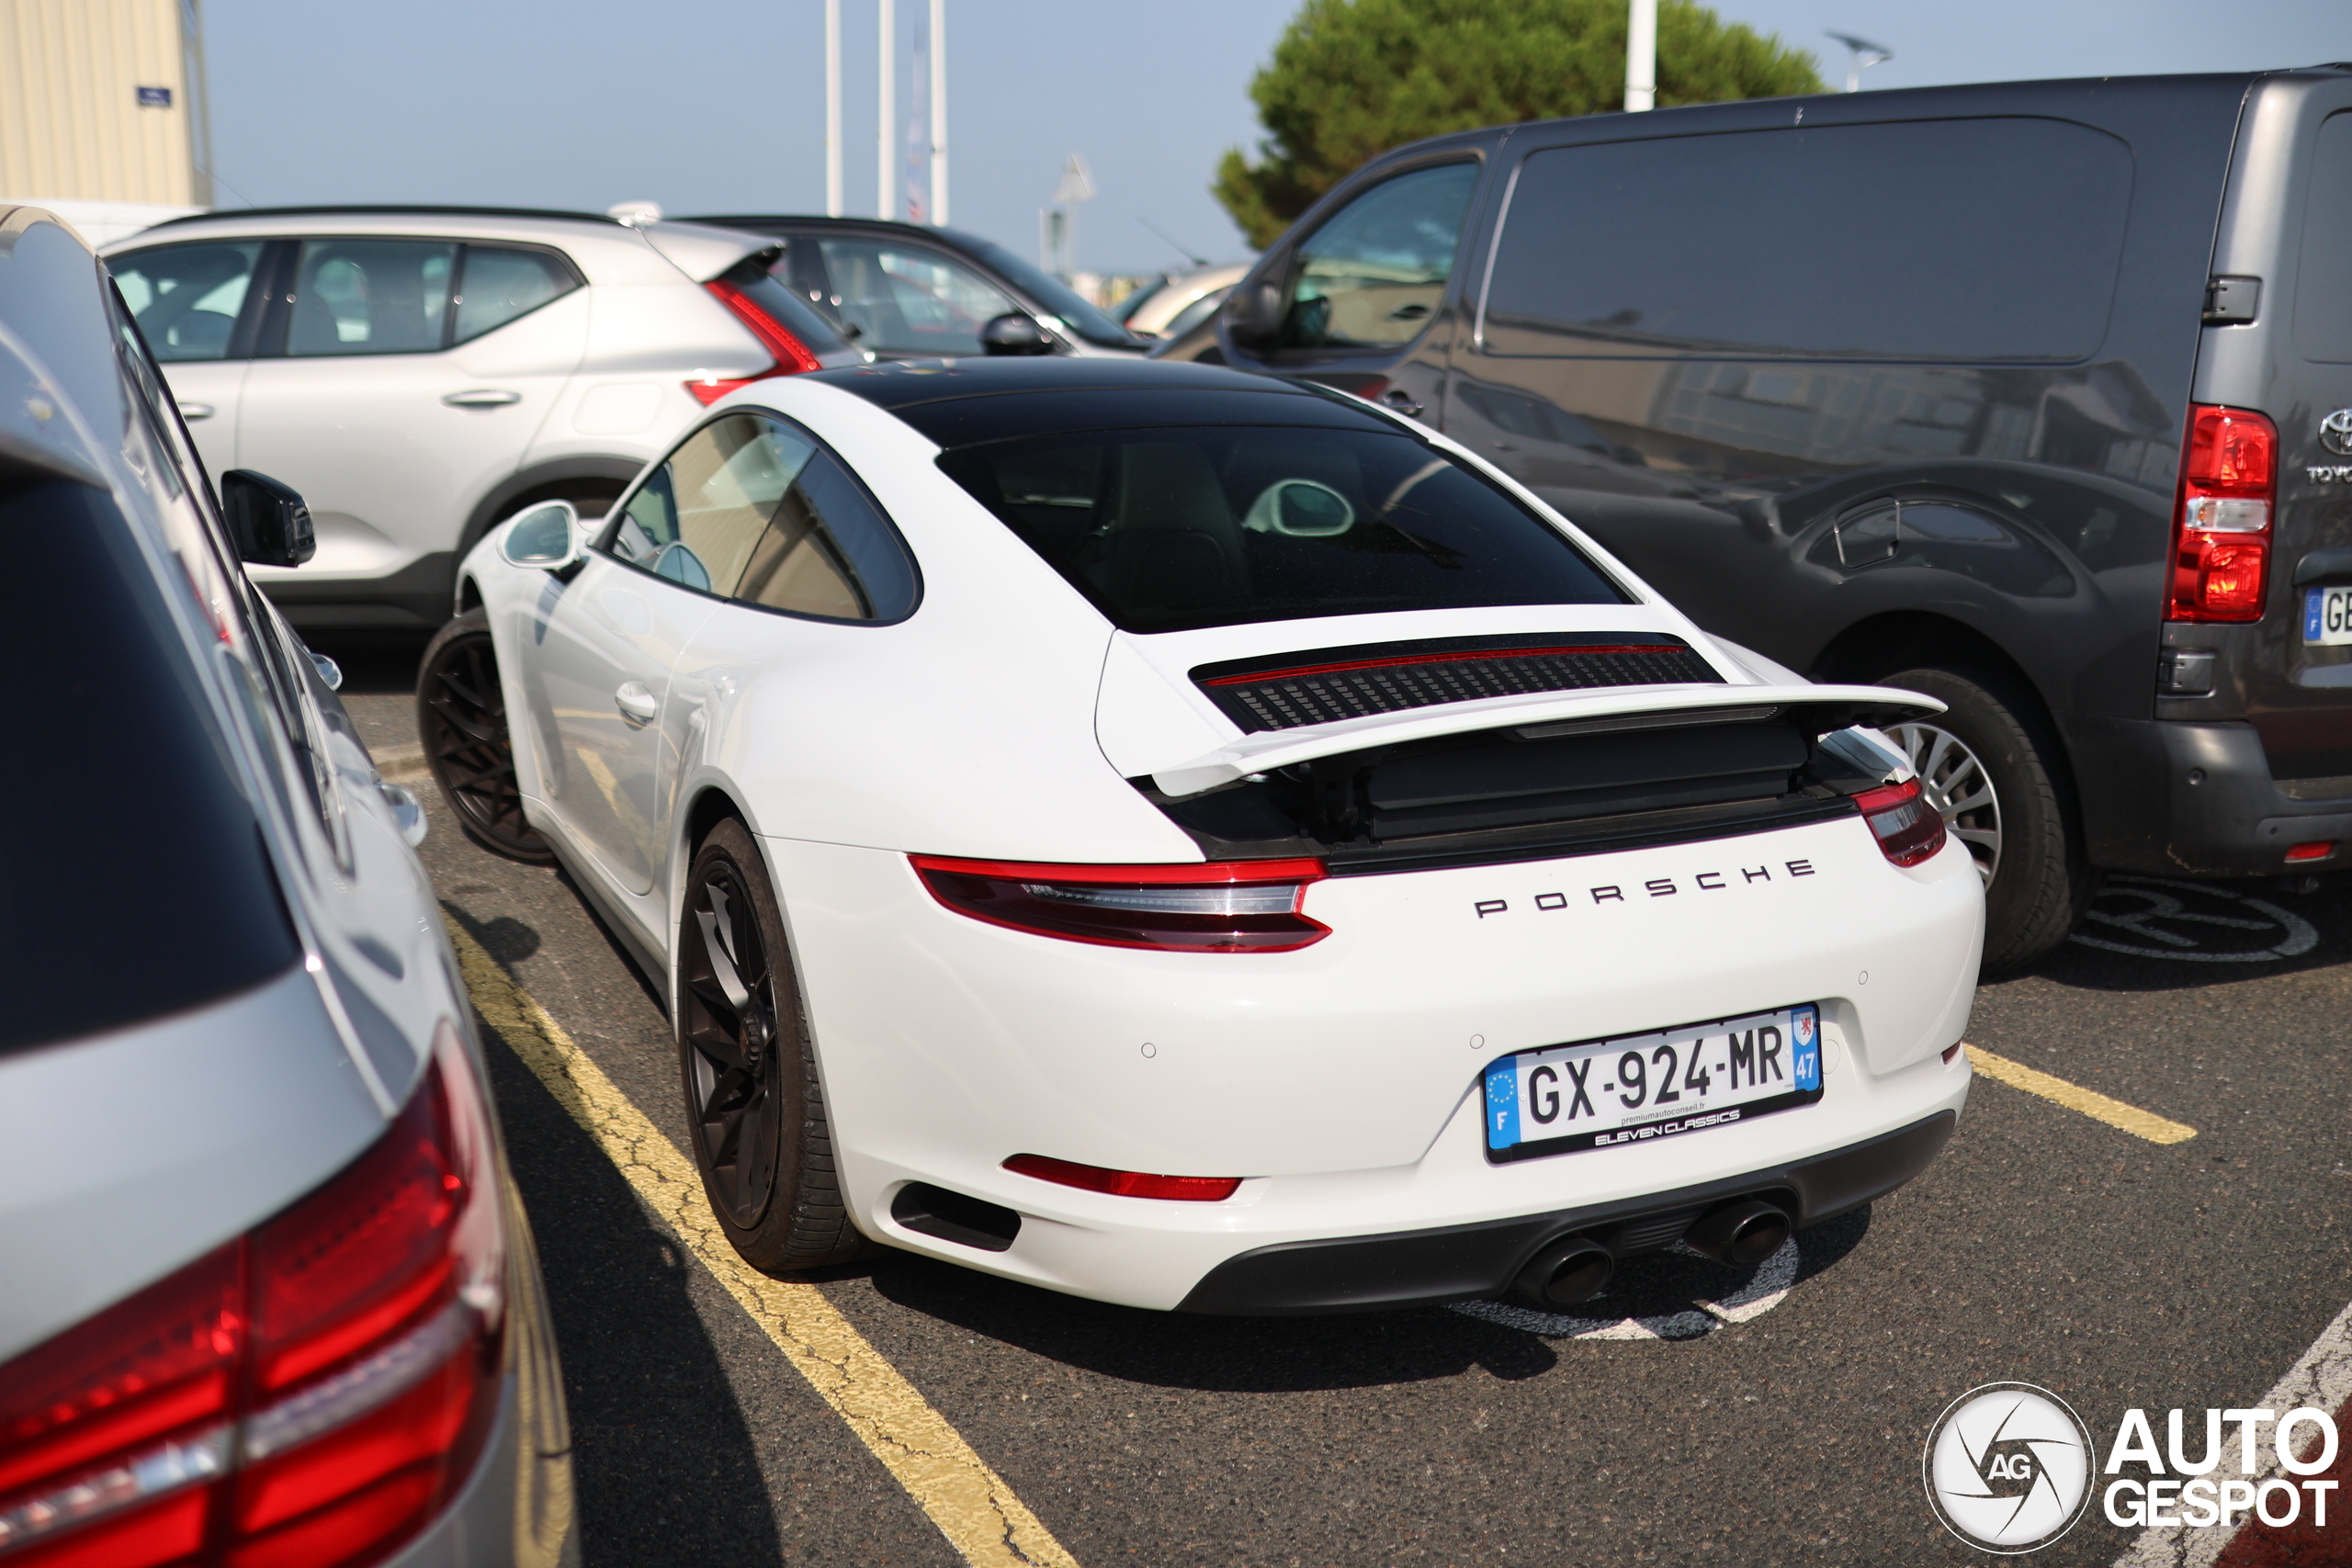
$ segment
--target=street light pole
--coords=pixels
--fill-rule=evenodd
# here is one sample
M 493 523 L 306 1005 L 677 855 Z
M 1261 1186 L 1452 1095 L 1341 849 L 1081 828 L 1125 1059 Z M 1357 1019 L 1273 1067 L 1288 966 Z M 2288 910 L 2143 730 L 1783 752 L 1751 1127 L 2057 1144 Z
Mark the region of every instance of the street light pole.
M 1656 77 L 1657 0 L 1629 0 L 1629 9 L 1624 100 L 1625 112 L 1651 111 L 1655 105 Z
M 1849 65 L 1845 91 L 1850 94 L 1859 91 L 1861 72 L 1871 66 L 1892 60 L 1894 56 L 1892 51 L 1883 46 L 1847 34 L 1830 31 L 1825 34 L 1846 46 L 1849 51 Z
M 827 215 L 837 218 L 843 214 L 844 201 L 842 121 L 842 62 L 840 34 L 840 0 L 824 0 L 826 124 L 825 134 Z
M 878 0 L 879 35 L 878 42 L 877 179 L 877 217 L 886 220 L 893 219 L 897 204 L 893 198 L 894 181 L 897 175 L 895 130 L 895 0 Z
M 947 152 L 945 51 L 944 26 L 944 0 L 931 0 L 929 23 L 930 80 L 929 133 L 930 148 L 930 207 L 933 224 L 944 227 L 949 221 Z

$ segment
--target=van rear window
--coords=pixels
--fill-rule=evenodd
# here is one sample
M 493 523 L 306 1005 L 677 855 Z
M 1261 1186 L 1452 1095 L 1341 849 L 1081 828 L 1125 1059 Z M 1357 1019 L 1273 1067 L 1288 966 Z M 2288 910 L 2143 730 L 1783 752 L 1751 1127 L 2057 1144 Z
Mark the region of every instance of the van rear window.
M 1624 598 L 1559 530 L 1448 456 L 1407 435 L 1337 429 L 1252 426 L 1095 430 L 964 447 L 942 455 L 939 466 L 1124 630 L 1145 633 L 1298 618 L 1454 607 L 1624 603 Z
M 2294 336 L 2301 356 L 2309 361 L 2332 364 L 2352 363 L 2352 268 L 2346 264 L 2352 252 L 2352 113 L 2336 113 L 2324 121 L 2318 136 L 2309 196 L 2303 209 L 2303 229 L 2294 314 Z
M 1965 361 L 2077 361 L 2096 352 L 2105 336 L 2130 204 L 2134 163 L 2126 143 L 2104 132 L 2061 119 L 2007 117 L 1747 131 L 1562 147 L 1533 152 L 1521 166 L 1505 217 L 1481 318 L 1486 352 L 1510 355 L 1743 355 Z

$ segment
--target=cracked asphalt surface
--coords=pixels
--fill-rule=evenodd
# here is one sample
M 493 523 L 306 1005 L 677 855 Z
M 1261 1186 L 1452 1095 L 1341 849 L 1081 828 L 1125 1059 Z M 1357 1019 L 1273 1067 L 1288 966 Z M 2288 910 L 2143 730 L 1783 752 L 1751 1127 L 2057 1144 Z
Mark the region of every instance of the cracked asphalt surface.
M 1786 1292 L 1736 1324 L 1693 1311 L 1694 1301 L 1736 1301 L 1742 1279 L 1694 1257 L 1645 1260 L 1584 1311 L 1690 1337 L 1577 1338 L 1442 1309 L 1326 1320 L 1185 1319 L 1075 1301 L 896 1252 L 817 1278 L 818 1288 L 1006 1480 L 1080 1563 L 1934 1563 L 1985 1562 L 1938 1526 L 1920 1492 L 1920 1444 L 1946 1403 L 1981 1382 L 2024 1380 L 2061 1393 L 2105 1444 L 2125 1409 L 2245 1405 L 2272 1386 L 2352 1297 L 2352 1142 L 2346 1137 L 2352 978 L 2352 886 L 2189 888 L 2111 883 L 2083 934 L 2133 953 L 2073 943 L 2032 971 L 1982 988 L 1969 1039 L 1986 1049 L 2199 1129 L 2191 1141 L 2163 1147 L 1981 1077 L 1953 1143 L 1926 1176 L 1871 1210 L 1804 1234 Z M 588 1561 L 606 1564 L 798 1562 L 954 1564 L 956 1553 L 722 1285 L 686 1255 L 598 1147 L 514 1055 L 492 1046 L 514 1164 L 537 1226 L 566 1366 Z M 682 1152 L 684 1121 L 673 1045 L 650 992 L 559 873 L 501 862 L 469 846 L 428 791 L 434 827 L 423 852 L 446 907 Z M 345 664 L 347 705 L 371 746 L 410 743 L 413 649 L 320 641 Z M 2039 1563 L 2111 1563 L 2137 1534 L 2105 1524 L 2095 1506 Z

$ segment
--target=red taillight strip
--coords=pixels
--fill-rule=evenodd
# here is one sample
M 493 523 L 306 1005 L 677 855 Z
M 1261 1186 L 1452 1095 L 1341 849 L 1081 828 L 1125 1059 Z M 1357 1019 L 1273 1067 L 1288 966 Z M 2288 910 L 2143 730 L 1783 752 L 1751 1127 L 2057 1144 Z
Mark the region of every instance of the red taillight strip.
M 0 1513 L 0 1554 L 54 1531 L 84 1525 L 181 1488 L 216 1479 L 227 1472 L 232 1429 L 226 1423 L 199 1435 L 165 1442 L 148 1451 L 23 1501 Z
M 713 280 L 705 285 L 754 335 L 776 361 L 771 374 L 805 373 L 821 368 L 819 359 L 792 333 L 740 289 L 721 280 Z
M 997 862 L 918 854 L 909 856 L 918 870 L 1008 879 L 1080 886 L 1233 886 L 1317 881 L 1328 875 L 1322 861 L 1310 858 L 1213 863 L 1114 864 Z
M 1682 654 L 1695 651 L 1675 643 L 1645 645 L 1602 645 L 1505 649 L 1474 651 L 1436 653 L 1343 661 L 1218 677 L 1200 682 L 1204 686 L 1220 687 L 1256 683 L 1351 671 L 1465 661 L 1549 657 L 1576 657 L 1639 654 Z
M 1018 1154 L 1004 1160 L 1003 1168 L 1049 1182 L 1113 1195 L 1186 1201 L 1219 1201 L 1230 1197 L 1239 1185 L 1241 1179 L 1167 1176 L 1112 1169 L 1032 1154 Z

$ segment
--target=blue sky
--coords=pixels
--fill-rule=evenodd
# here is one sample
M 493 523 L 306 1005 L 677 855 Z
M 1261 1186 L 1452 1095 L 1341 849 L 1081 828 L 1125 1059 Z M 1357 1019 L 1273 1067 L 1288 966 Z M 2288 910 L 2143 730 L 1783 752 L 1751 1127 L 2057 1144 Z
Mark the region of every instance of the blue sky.
M 203 0 L 221 205 L 381 200 L 601 209 L 621 198 L 656 199 L 671 213 L 823 209 L 821 0 Z M 1200 254 L 1238 259 L 1246 247 L 1205 188 L 1221 151 L 1261 135 L 1246 89 L 1293 12 L 1282 0 L 1193 0 L 1179 6 L 1132 0 L 946 0 L 953 220 L 1034 255 L 1038 220 L 1069 152 L 1086 157 L 1100 196 L 1081 211 L 1078 264 L 1099 271 L 1155 271 L 1180 259 L 1137 220 L 1155 222 Z M 2352 59 L 2352 3 L 2318 0 L 1730 0 L 1716 10 L 1815 53 L 1826 79 L 1842 82 L 1846 53 L 1824 30 L 1855 33 L 1894 48 L 1895 59 L 1865 73 L 1865 89 L 2025 77 L 2244 69 Z M 876 203 L 876 0 L 843 0 L 846 209 L 870 214 Z M 927 0 L 898 0 L 900 121 L 922 102 L 906 75 L 925 32 Z

